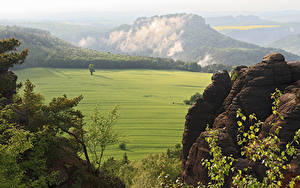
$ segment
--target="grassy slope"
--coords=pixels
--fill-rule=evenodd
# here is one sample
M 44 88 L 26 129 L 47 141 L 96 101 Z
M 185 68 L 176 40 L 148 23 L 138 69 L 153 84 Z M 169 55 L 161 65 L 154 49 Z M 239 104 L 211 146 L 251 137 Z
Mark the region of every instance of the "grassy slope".
M 78 107 L 88 116 L 95 106 L 99 104 L 103 110 L 108 110 L 114 105 L 120 105 L 120 119 L 115 127 L 122 133 L 126 135 L 128 140 L 126 152 L 131 160 L 137 160 L 150 153 L 166 151 L 167 148 L 181 142 L 185 118 L 187 112 L 188 106 L 183 105 L 182 101 L 188 98 L 196 92 L 203 92 L 203 90 L 210 82 L 211 74 L 176 71 L 136 70 L 96 70 L 95 76 L 90 76 L 88 70 L 80 69 L 67 69 L 34 68 L 17 71 L 16 72 L 22 82 L 29 77 L 37 86 L 37 91 L 41 92 L 46 98 L 47 102 L 53 97 L 65 94 L 70 97 L 78 96 L 83 93 L 84 99 Z M 107 151 L 107 156 L 122 157 L 124 151 L 119 150 L 117 145 Z

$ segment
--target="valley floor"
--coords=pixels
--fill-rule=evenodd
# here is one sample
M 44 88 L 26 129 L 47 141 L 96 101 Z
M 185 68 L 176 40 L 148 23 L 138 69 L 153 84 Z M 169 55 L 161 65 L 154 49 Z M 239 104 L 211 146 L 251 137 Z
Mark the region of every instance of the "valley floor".
M 86 121 L 89 121 L 89 117 L 95 107 L 99 105 L 104 112 L 111 109 L 115 105 L 120 105 L 120 117 L 115 127 L 122 134 L 126 136 L 127 143 L 126 145 L 127 149 L 124 151 L 119 149 L 118 145 L 109 148 L 105 153 L 106 157 L 111 156 L 121 158 L 126 151 L 130 160 L 138 160 L 150 153 L 166 152 L 167 148 L 172 147 L 176 144 L 181 143 L 186 113 L 189 106 L 184 105 L 182 101 L 189 98 L 196 92 L 202 93 L 204 89 L 210 82 L 211 74 L 205 73 L 198 73 L 179 71 L 139 70 L 97 70 L 92 77 L 87 69 L 63 69 L 41 68 L 22 69 L 14 72 L 18 75 L 18 81 L 24 81 L 28 78 L 37 86 L 36 90 L 45 96 L 45 101 L 48 102 L 53 98 L 65 94 L 69 97 L 74 97 L 81 94 L 85 97 L 78 107 L 86 116 Z

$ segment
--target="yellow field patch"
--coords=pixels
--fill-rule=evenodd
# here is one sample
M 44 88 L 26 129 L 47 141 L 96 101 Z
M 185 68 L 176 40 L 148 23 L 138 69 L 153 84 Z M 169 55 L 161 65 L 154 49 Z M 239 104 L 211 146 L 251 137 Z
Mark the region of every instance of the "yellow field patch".
M 217 26 L 213 27 L 215 30 L 220 31 L 228 29 L 239 30 L 248 30 L 252 29 L 265 28 L 276 28 L 281 26 L 279 25 L 248 25 L 246 26 Z

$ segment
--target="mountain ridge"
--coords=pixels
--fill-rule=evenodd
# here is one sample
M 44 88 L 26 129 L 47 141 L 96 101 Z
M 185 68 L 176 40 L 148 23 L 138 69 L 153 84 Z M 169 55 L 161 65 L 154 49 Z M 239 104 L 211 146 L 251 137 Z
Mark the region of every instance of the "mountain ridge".
M 131 27 L 127 26 L 123 30 L 120 28 L 113 30 L 98 38 L 89 38 L 83 47 L 89 47 L 98 50 L 131 55 L 137 55 L 167 58 L 172 58 L 176 60 L 189 61 L 195 61 L 202 65 L 217 64 L 223 64 L 238 65 L 243 64 L 248 65 L 258 61 L 267 53 L 278 52 L 283 53 L 290 62 L 300 58 L 295 55 L 281 50 L 277 50 L 270 48 L 263 48 L 256 45 L 236 40 L 233 39 L 218 32 L 205 23 L 205 19 L 195 14 L 179 13 L 181 14 L 173 14 L 138 18 Z M 88 40 L 92 41 L 89 45 Z

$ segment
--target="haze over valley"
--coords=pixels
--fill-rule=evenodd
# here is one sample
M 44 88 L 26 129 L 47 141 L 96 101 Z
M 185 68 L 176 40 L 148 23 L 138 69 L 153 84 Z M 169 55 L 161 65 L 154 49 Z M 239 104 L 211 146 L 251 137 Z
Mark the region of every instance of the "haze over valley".
M 300 0 L 184 0 L 153 0 L 149 1 L 127 0 L 42 0 L 12 0 L 1 2 L 0 21 L 0 188 L 186 188 L 212 188 L 251 187 L 268 188 L 299 187 L 300 181 Z

